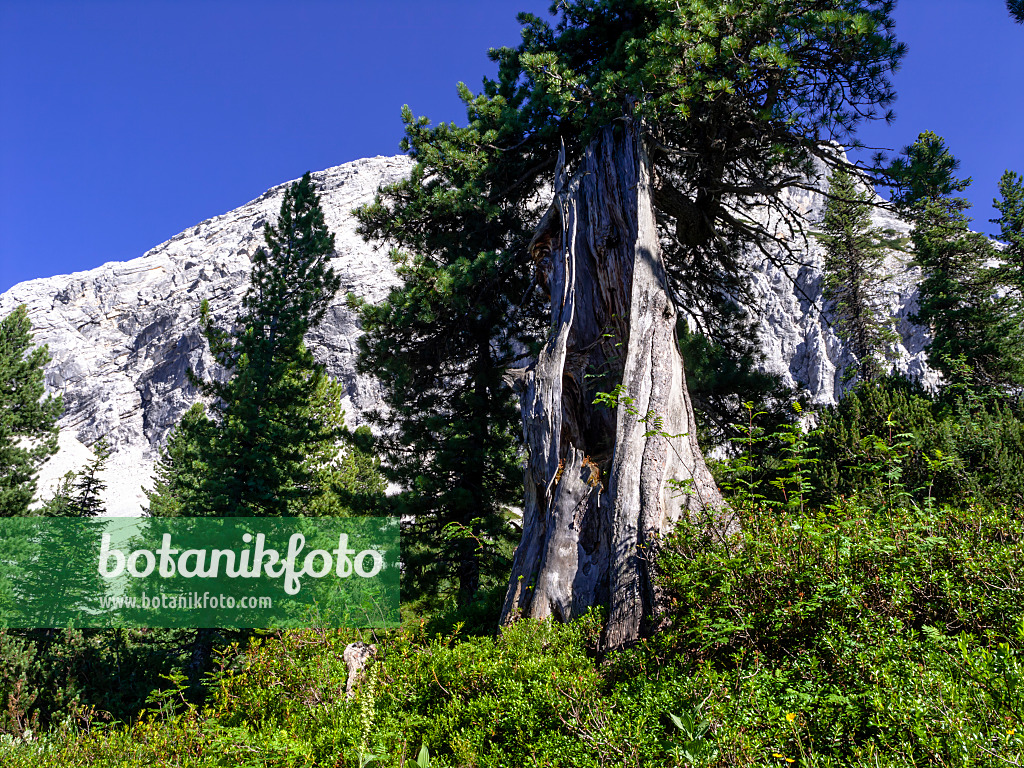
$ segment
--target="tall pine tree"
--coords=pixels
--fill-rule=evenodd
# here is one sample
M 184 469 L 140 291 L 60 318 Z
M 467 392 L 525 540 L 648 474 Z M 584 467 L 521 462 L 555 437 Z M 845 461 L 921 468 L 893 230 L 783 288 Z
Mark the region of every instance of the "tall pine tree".
M 885 372 L 885 360 L 889 346 L 896 338 L 893 320 L 885 311 L 882 302 L 887 277 L 884 271 L 886 249 L 894 245 L 891 234 L 873 226 L 871 220 L 872 196 L 853 174 L 843 168 L 836 168 L 829 180 L 829 195 L 826 203 L 821 233 L 816 236 L 825 247 L 824 278 L 824 296 L 832 305 L 837 333 L 849 347 L 855 357 L 860 380 L 871 380 Z
M 319 420 L 311 407 L 325 374 L 303 342 L 306 332 L 321 321 L 341 282 L 329 264 L 334 252 L 334 237 L 328 229 L 309 172 L 285 191 L 277 223 L 264 225 L 265 245 L 254 254 L 249 287 L 232 330 L 215 328 L 204 301 L 201 323 L 215 358 L 229 374 L 226 380 L 203 383 L 200 390 L 213 398 L 211 413 L 217 429 L 205 466 L 200 496 L 203 507 L 192 512 L 221 516 L 277 516 L 301 512 L 317 492 L 309 486 L 305 461 L 309 452 L 334 443 L 339 437 L 336 426 Z
M 507 577 L 512 542 L 508 508 L 520 502 L 521 476 L 515 427 L 519 424 L 511 393 L 501 377 L 513 354 L 501 345 L 501 330 L 514 309 L 505 293 L 508 279 L 493 252 L 472 253 L 489 239 L 486 214 L 465 211 L 461 215 L 479 220 L 476 226 L 463 229 L 454 244 L 436 259 L 401 257 L 397 273 L 405 282 L 379 306 L 361 305 L 362 327 L 360 369 L 380 376 L 389 412 L 374 417 L 384 430 L 380 441 L 392 479 L 408 490 L 397 498 L 403 518 L 404 593 L 427 601 L 454 596 L 460 606 L 469 604 L 481 589 L 501 585 Z
M 926 131 L 892 164 L 896 205 L 915 223 L 912 237 L 915 259 L 925 273 L 919 291 L 917 321 L 929 327 L 933 336 L 928 348 L 929 362 L 943 373 L 949 383 L 991 392 L 1007 392 L 1024 384 L 1024 344 L 1019 321 L 1019 301 L 999 288 L 1005 271 L 997 266 L 1001 255 L 985 235 L 970 230 L 969 201 L 957 195 L 970 185 L 970 179 L 959 179 L 954 175 L 959 163 L 938 135 Z
M 254 255 L 250 285 L 232 330 L 217 329 L 211 322 L 207 303 L 202 307 L 202 324 L 213 354 L 229 375 L 223 381 L 195 382 L 212 400 L 209 411 L 201 404 L 193 405 L 173 430 L 158 462 L 156 483 L 149 495 L 149 513 L 154 516 L 222 516 L 337 515 L 380 512 L 385 486 L 376 460 L 365 453 L 370 439 L 354 440 L 345 430 L 339 383 L 330 380 L 305 346 L 303 338 L 322 318 L 340 283 L 329 262 L 334 252 L 334 238 L 328 229 L 309 173 L 286 190 L 276 225 L 264 227 L 266 246 Z M 339 457 L 339 441 L 348 436 L 352 445 Z
M 226 331 L 213 325 L 208 302 L 202 302 L 201 323 L 212 353 L 227 375 L 222 381 L 195 382 L 201 391 L 212 399 L 209 417 L 200 406 L 188 412 L 172 436 L 158 468 L 158 483 L 150 500 L 153 515 L 284 515 L 302 511 L 313 495 L 304 466 L 306 455 L 326 443 L 333 444 L 338 436 L 335 427 L 315 418 L 310 405 L 325 376 L 302 341 L 307 331 L 321 321 L 340 283 L 329 262 L 334 253 L 334 236 L 328 229 L 309 173 L 286 189 L 278 221 L 263 226 L 264 246 L 255 251 L 248 290 L 232 327 Z
M 31 322 L 25 305 L 21 305 L 0 320 L 0 518 L 27 515 L 36 491 L 36 475 L 41 464 L 57 451 L 57 421 L 63 409 L 61 396 L 45 396 L 43 367 L 50 360 L 46 346 L 32 348 Z

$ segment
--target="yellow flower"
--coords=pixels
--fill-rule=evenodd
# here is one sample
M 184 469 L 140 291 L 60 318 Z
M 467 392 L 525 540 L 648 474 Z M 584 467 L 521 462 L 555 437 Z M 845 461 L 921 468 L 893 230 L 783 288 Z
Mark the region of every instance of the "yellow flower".
M 791 723 L 795 720 L 796 716 L 796 714 L 791 712 L 786 714 L 786 718 L 789 723 Z
M 791 758 L 786 758 L 786 762 L 789 763 L 793 763 L 795 760 Z
M 773 753 L 773 757 L 781 759 L 785 758 L 783 757 L 785 756 L 779 753 Z

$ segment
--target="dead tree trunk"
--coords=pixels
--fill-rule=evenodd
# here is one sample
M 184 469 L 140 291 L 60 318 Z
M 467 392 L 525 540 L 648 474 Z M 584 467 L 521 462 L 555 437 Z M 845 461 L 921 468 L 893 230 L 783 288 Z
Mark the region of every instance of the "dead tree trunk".
M 735 528 L 696 442 L 694 420 L 676 336 L 676 311 L 668 291 L 652 203 L 651 173 L 638 125 L 606 130 L 589 147 L 571 179 L 566 179 L 560 161 L 553 203 L 534 237 L 532 251 L 551 298 L 551 333 L 537 360 L 519 382 L 524 435 L 528 451 L 522 540 L 516 552 L 502 621 L 551 615 L 566 622 L 594 606 L 609 606 L 603 645 L 615 648 L 636 639 L 656 625 L 659 605 L 652 579 L 651 558 L 657 539 L 684 515 L 707 526 L 708 532 L 725 537 Z M 617 391 L 620 396 L 612 407 L 594 404 L 597 394 Z

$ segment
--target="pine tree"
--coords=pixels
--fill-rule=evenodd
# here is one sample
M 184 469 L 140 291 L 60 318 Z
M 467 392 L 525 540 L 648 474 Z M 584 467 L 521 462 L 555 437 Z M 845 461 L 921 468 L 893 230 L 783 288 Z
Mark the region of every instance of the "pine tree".
M 27 515 L 36 491 L 36 475 L 41 464 L 57 451 L 57 421 L 63 409 L 61 396 L 45 395 L 43 366 L 50 360 L 46 346 L 32 348 L 31 322 L 25 305 L 21 305 L 0 321 L 0 518 Z
M 101 439 L 93 445 L 94 459 L 79 474 L 73 486 L 69 509 L 71 516 L 90 518 L 100 516 L 105 513 L 105 506 L 102 496 L 106 489 L 106 485 L 99 475 L 104 469 L 110 454 L 110 449 L 105 439 Z
M 152 517 L 202 516 L 206 514 L 202 494 L 203 484 L 210 471 L 208 464 L 214 452 L 214 444 L 217 432 L 215 423 L 207 417 L 203 404 L 197 402 L 182 417 L 172 430 L 156 464 L 153 489 L 146 492 L 149 503 L 148 512 Z
M 1000 258 L 1005 264 L 1004 279 L 1024 295 L 1024 177 L 1008 170 L 1001 177 L 999 184 L 1000 198 L 994 200 L 993 205 L 1001 214 L 999 218 L 991 221 L 1000 225 L 1000 238 L 1007 246 L 1000 254 Z
M 1019 23 L 1024 24 L 1024 0 L 1006 0 L 1007 9 L 1013 18 Z
M 986 235 L 970 231 L 969 201 L 956 195 L 967 188 L 971 179 L 957 179 L 954 174 L 959 164 L 938 135 L 925 131 L 891 167 L 896 187 L 895 202 L 914 223 L 912 238 L 916 260 L 923 270 L 915 321 L 930 327 L 933 336 L 928 348 L 929 363 L 941 371 L 948 383 L 992 392 L 1012 390 L 1024 382 L 1024 341 L 1018 320 L 1020 306 L 1014 297 L 1000 292 L 1000 281 L 1005 272 L 996 265 L 1000 255 Z
M 66 517 L 75 516 L 72 508 L 74 489 L 78 474 L 73 471 L 67 471 L 57 483 L 52 494 L 40 507 L 40 515 L 48 517 Z
M 824 278 L 824 296 L 834 307 L 835 326 L 838 335 L 849 347 L 857 361 L 860 379 L 864 381 L 876 378 L 884 372 L 884 362 L 888 345 L 896 339 L 893 319 L 886 314 L 881 304 L 887 275 L 883 272 L 886 248 L 894 244 L 891 235 L 871 225 L 872 195 L 844 168 L 836 168 L 829 180 L 829 192 L 823 219 L 823 231 L 816 236 L 825 247 Z
M 380 459 L 376 456 L 372 431 L 366 426 L 361 426 L 353 433 L 345 425 L 344 412 L 341 408 L 342 384 L 325 376 L 311 404 L 311 414 L 314 419 L 340 434 L 344 445 L 343 451 L 335 442 L 324 442 L 308 451 L 305 456 L 304 465 L 309 496 L 305 513 L 310 516 L 347 516 L 381 514 L 386 511 L 385 496 L 387 485 L 382 473 Z
M 317 420 L 310 407 L 325 374 L 303 342 L 306 332 L 320 322 L 341 282 L 329 264 L 334 251 L 334 237 L 327 228 L 309 172 L 286 190 L 276 225 L 264 226 L 265 246 L 254 254 L 250 285 L 232 331 L 219 330 L 211 322 L 207 303 L 202 306 L 202 325 L 215 358 L 230 375 L 226 381 L 202 384 L 202 392 L 215 398 L 210 410 L 218 427 L 201 492 L 206 510 L 194 510 L 201 514 L 237 516 L 275 516 L 299 512 L 315 493 L 309 486 L 304 462 L 309 452 L 339 439 L 336 428 Z
M 612 646 L 636 637 L 642 616 L 655 611 L 649 560 L 636 549 L 685 514 L 706 521 L 722 504 L 696 444 L 675 333 L 676 305 L 694 319 L 714 311 L 740 282 L 739 243 L 746 241 L 773 258 L 774 235 L 760 226 L 769 207 L 800 228 L 779 192 L 802 181 L 816 157 L 833 166 L 839 161 L 825 141 L 849 139 L 860 119 L 873 116 L 894 97 L 887 75 L 904 53 L 891 34 L 893 3 L 880 0 L 745 0 L 727 3 L 647 0 L 571 0 L 555 5 L 556 27 L 523 13 L 523 45 L 492 51 L 500 72 L 477 96 L 461 85 L 468 126 L 434 125 L 405 109 L 406 147 L 416 163 L 410 182 L 389 187 L 364 215 L 364 234 L 399 244 L 409 265 L 404 288 L 390 297 L 368 339 L 367 366 L 388 377 L 384 385 L 414 392 L 463 392 L 472 399 L 436 398 L 440 409 L 417 414 L 430 441 L 461 439 L 467 453 L 488 451 L 490 466 L 502 466 L 505 442 L 486 442 L 484 430 L 462 430 L 452 415 L 499 413 L 503 395 L 490 368 L 506 367 L 519 385 L 528 448 L 523 536 L 514 565 L 504 615 L 573 617 L 595 604 L 612 604 L 605 638 Z M 625 400 L 611 413 L 594 405 L 595 394 L 649 380 L 650 369 L 625 382 L 623 368 L 644 361 L 661 366 L 653 380 L 671 382 L 656 398 L 669 397 L 685 440 L 679 440 L 698 493 L 674 494 L 655 472 L 667 448 L 659 430 L 641 430 L 632 441 L 636 418 Z M 474 488 L 469 461 L 424 467 L 425 486 Z M 535 366 L 483 350 L 493 340 L 512 339 L 539 356 Z M 490 307 L 511 308 L 512 322 L 476 323 Z M 536 206 L 553 178 L 557 201 L 546 214 Z M 643 463 L 626 458 L 649 442 L 652 453 Z M 644 301 L 634 316 L 629 293 L 632 281 Z M 483 279 L 473 282 L 457 279 L 476 268 Z M 523 231 L 544 214 L 535 238 Z M 637 345 L 653 344 L 644 358 Z
M 510 359 L 510 352 L 501 346 L 499 334 L 513 309 L 500 289 L 502 265 L 489 252 L 472 253 L 490 238 L 485 216 L 466 211 L 463 216 L 481 219 L 476 226 L 466 227 L 439 259 L 399 257 L 398 272 L 405 282 L 378 307 L 359 304 L 365 336 L 361 338 L 360 370 L 376 374 L 381 379 L 389 412 L 375 417 L 385 430 L 380 442 L 391 478 L 409 490 L 398 498 L 403 519 L 403 592 L 416 598 L 437 599 L 453 593 L 459 605 L 469 605 L 481 587 L 492 587 L 506 579 L 511 540 L 507 509 L 519 501 L 521 477 L 515 430 L 518 420 L 511 393 L 502 381 L 503 365 Z

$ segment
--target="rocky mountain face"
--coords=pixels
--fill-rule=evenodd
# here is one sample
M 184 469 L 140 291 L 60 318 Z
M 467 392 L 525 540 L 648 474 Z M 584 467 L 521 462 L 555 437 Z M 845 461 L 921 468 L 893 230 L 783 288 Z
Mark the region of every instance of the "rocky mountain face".
M 778 262 L 800 262 L 781 267 L 762 256 L 749 255 L 755 308 L 760 314 L 758 346 L 765 356 L 762 366 L 765 371 L 780 375 L 786 386 L 806 390 L 812 405 L 822 406 L 834 404 L 848 385 L 847 370 L 856 361 L 833 330 L 831 309 L 822 297 L 824 248 L 812 237 L 806 238 L 789 235 L 790 246 L 796 257 L 777 252 Z M 926 329 L 913 323 L 910 318 L 917 310 L 917 288 L 921 278 L 920 267 L 912 266 L 907 253 L 889 252 L 884 265 L 886 291 L 883 308 L 894 319 L 899 341 L 889 350 L 894 369 L 932 389 L 938 384 L 938 374 L 927 366 L 925 352 L 929 337 Z M 805 189 L 790 189 L 785 195 L 788 206 L 802 215 L 806 232 L 812 233 L 824 216 L 825 196 Z M 911 226 L 884 209 L 876 208 L 872 215 L 873 225 L 898 235 L 908 235 Z M 819 189 L 827 188 L 826 171 L 819 167 L 820 176 L 813 181 Z M 790 229 L 774 222 L 774 230 L 786 238 Z
M 63 395 L 66 410 L 61 422 L 61 450 L 41 474 L 43 496 L 66 470 L 78 468 L 92 456 L 87 447 L 104 436 L 113 449 L 105 476 L 110 514 L 138 514 L 145 499 L 141 486 L 149 482 L 154 463 L 170 429 L 198 397 L 187 376 L 190 368 L 204 379 L 217 374 L 198 325 L 201 300 L 208 299 L 215 322 L 225 328 L 234 318 L 248 284 L 252 256 L 263 243 L 263 225 L 276 220 L 286 183 L 234 211 L 208 219 L 129 262 L 111 262 L 93 270 L 20 283 L 0 297 L 0 315 L 23 303 L 28 306 L 36 343 L 47 343 L 52 359 L 45 372 L 48 389 Z M 357 424 L 361 412 L 380 403 L 377 383 L 355 374 L 355 340 L 359 332 L 354 316 L 343 304 L 348 291 L 380 301 L 396 279 L 386 250 L 369 247 L 355 232 L 354 208 L 371 201 L 379 185 L 394 182 L 408 173 L 411 161 L 403 156 L 365 159 L 313 174 L 328 226 L 336 237 L 335 268 L 343 284 L 322 325 L 306 339 L 314 354 L 345 387 L 345 407 L 349 424 Z
M 105 476 L 109 514 L 139 515 L 159 450 L 172 427 L 198 396 L 186 374 L 191 367 L 201 378 L 218 375 L 198 328 L 200 302 L 207 298 L 215 321 L 225 327 L 234 317 L 247 286 L 252 256 L 263 241 L 263 225 L 276 217 L 286 185 L 281 185 L 234 211 L 206 220 L 129 262 L 109 263 L 89 271 L 23 282 L 0 296 L 0 316 L 26 303 L 37 343 L 48 345 L 52 360 L 46 371 L 47 388 L 63 395 L 66 410 L 61 422 L 61 451 L 42 471 L 41 493 L 45 498 L 63 472 L 79 468 L 91 458 L 90 446 L 104 436 L 113 449 Z M 348 291 L 378 302 L 397 281 L 385 249 L 376 249 L 356 235 L 353 208 L 372 200 L 377 187 L 407 175 L 411 161 L 399 156 L 364 159 L 313 174 L 329 228 L 335 233 L 337 253 L 332 264 L 342 278 L 342 287 L 323 323 L 306 340 L 312 352 L 345 387 L 344 405 L 350 425 L 359 423 L 361 413 L 380 404 L 379 385 L 355 373 L 355 342 L 361 330 L 343 300 Z M 782 375 L 785 384 L 807 388 L 814 404 L 834 403 L 843 386 L 843 370 L 852 361 L 831 327 L 827 307 L 822 307 L 821 248 L 811 240 L 802 250 L 801 265 L 782 268 L 751 256 L 754 292 L 763 314 L 758 344 L 765 354 L 764 369 Z M 897 320 L 902 341 L 894 351 L 898 369 L 929 381 L 935 377 L 924 364 L 925 333 L 908 320 L 916 305 L 917 270 L 894 256 L 887 267 L 890 287 L 888 309 Z M 825 199 L 814 192 L 796 191 L 789 201 L 803 212 L 812 225 L 820 220 Z M 875 223 L 906 232 L 906 224 L 880 214 Z

